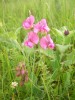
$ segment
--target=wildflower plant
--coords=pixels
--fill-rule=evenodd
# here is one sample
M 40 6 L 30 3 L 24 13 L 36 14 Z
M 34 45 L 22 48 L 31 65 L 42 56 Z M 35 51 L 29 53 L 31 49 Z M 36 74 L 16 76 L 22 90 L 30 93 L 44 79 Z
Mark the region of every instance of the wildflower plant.
M 52 91 L 56 92 L 58 88 L 59 91 L 60 89 L 59 87 L 57 88 L 57 84 L 62 84 L 62 82 L 58 82 L 58 78 L 61 77 L 61 73 L 63 73 L 64 68 L 65 64 L 61 63 L 64 61 L 62 61 L 66 51 L 72 46 L 68 44 L 67 45 L 66 40 L 70 39 L 66 36 L 69 36 L 69 32 L 64 26 L 61 31 L 57 29 L 54 28 L 50 29 L 47 23 L 46 19 L 41 19 L 39 22 L 35 23 L 35 19 L 33 15 L 31 15 L 23 22 L 22 26 L 24 29 L 30 31 L 27 34 L 27 39 L 25 39 L 23 43 L 26 48 L 27 46 L 29 50 L 30 47 L 30 51 L 33 47 L 34 49 L 34 51 L 32 55 L 33 57 L 33 54 L 35 59 L 34 62 L 37 67 L 32 67 L 32 72 L 29 72 L 33 74 L 32 75 L 30 74 L 32 77 L 30 82 L 31 82 L 32 85 L 33 80 L 34 82 L 33 77 L 35 77 L 38 79 L 36 80 L 38 83 L 39 78 L 40 80 L 43 85 L 48 98 L 48 100 L 52 99 L 51 98 L 50 94 L 54 95 L 53 94 Z M 54 35 L 53 37 L 55 37 L 56 35 L 55 44 L 52 38 L 52 34 L 53 35 Z M 26 26 L 27 24 L 28 26 L 28 27 Z M 35 74 L 38 73 L 38 75 Z M 50 34 L 51 31 L 51 36 Z M 68 85 L 70 84 L 69 82 Z M 39 71 L 38 69 L 39 67 Z M 60 76 L 59 74 L 60 72 Z M 65 84 L 64 86 L 66 86 Z M 40 63 L 37 63 L 38 62 Z M 67 76 L 67 73 L 66 74 Z
M 20 86 L 23 86 L 24 84 L 24 83 L 28 82 L 29 78 L 28 77 L 28 70 L 27 72 L 26 67 L 24 63 L 20 62 L 18 66 L 16 68 L 16 76 L 19 77 L 20 77 Z
M 29 47 L 32 48 L 35 46 L 33 45 L 38 45 L 40 42 L 40 47 L 44 49 L 51 48 L 49 49 L 54 49 L 55 46 L 53 40 L 51 38 L 50 34 L 47 33 L 51 30 L 50 29 L 47 24 L 46 19 L 43 19 L 36 24 L 34 24 L 34 20 L 35 20 L 33 15 L 31 15 L 25 20 L 24 21 L 22 25 L 24 29 L 29 30 L 31 31 L 28 33 L 28 39 L 24 41 L 24 45 Z M 41 33 L 41 38 L 40 36 Z M 31 30 L 32 28 L 32 32 Z
M 0 64 L 0 100 L 74 100 L 75 98 L 75 12 L 75 0 L 47 0 L 36 0 L 30 0 L 30 2 L 27 1 L 29 0 L 2 0 L 2 2 L 0 2 L 0 8 L 1 6 L 0 13 Z M 26 18 L 29 9 L 30 9 L 32 13 Z M 34 13 L 35 17 L 32 15 Z M 22 19 L 27 18 L 24 20 Z
M 46 72 L 47 70 L 47 64 L 46 66 L 45 61 L 46 63 L 45 58 L 47 58 L 47 55 L 45 55 L 47 51 L 45 50 L 49 50 L 52 54 L 52 52 L 55 47 L 55 43 L 54 43 L 52 38 L 51 37 L 50 32 L 50 28 L 48 27 L 46 19 L 43 19 L 37 23 L 34 23 L 34 19 L 35 20 L 33 15 L 30 15 L 26 20 L 25 19 L 22 25 L 22 26 L 25 30 L 29 30 L 29 32 L 27 34 L 27 39 L 24 40 L 23 44 L 26 48 L 27 46 L 29 50 L 30 47 L 30 49 L 34 48 L 34 53 L 33 51 L 32 57 L 34 54 L 35 58 L 35 61 L 32 62 L 36 63 L 39 61 L 41 62 L 39 62 L 41 65 L 41 66 L 39 70 L 39 73 L 37 77 L 39 76 L 43 76 L 41 77 L 41 81 L 43 81 L 43 77 L 44 77 L 43 73 L 46 73 L 42 70 L 45 69 Z M 35 76 L 36 77 L 37 70 L 40 65 L 38 64 L 35 64 L 37 67 L 38 68 L 34 67 L 31 68 L 32 72 L 29 73 L 28 71 L 29 75 L 30 73 L 30 77 L 33 76 L 34 77 Z M 33 81 L 33 78 L 30 78 L 30 79 L 31 85 Z M 37 58 L 37 54 L 39 56 L 40 55 L 39 59 Z M 50 98 L 48 93 L 47 92 L 48 98 Z M 42 55 L 39 54 L 43 53 L 42 54 Z M 36 79 L 39 80 L 39 78 Z M 53 57 L 52 55 L 51 57 Z M 49 58 L 49 55 L 48 56 Z M 41 72 L 42 71 L 44 72 Z M 44 82 L 43 83 L 44 85 Z

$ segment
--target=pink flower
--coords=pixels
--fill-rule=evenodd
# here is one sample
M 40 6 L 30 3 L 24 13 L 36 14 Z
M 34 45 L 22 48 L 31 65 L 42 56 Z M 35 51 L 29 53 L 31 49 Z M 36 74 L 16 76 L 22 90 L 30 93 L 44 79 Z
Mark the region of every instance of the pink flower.
M 49 33 L 48 35 L 41 38 L 40 42 L 40 46 L 44 49 L 45 49 L 49 48 L 54 49 L 54 45 L 53 41 L 50 36 Z
M 42 19 L 41 21 L 34 25 L 34 31 L 35 33 L 42 32 L 46 32 L 46 33 L 50 31 L 49 27 L 47 25 L 46 19 Z
M 30 15 L 23 23 L 23 25 L 22 23 L 23 28 L 27 29 L 31 29 L 33 26 L 34 20 L 35 22 L 34 16 Z
M 34 48 L 32 47 L 36 44 L 38 44 L 39 40 L 39 38 L 37 34 L 33 32 L 29 32 L 28 34 L 28 38 L 24 43 L 24 45 L 29 47 L 32 48 Z

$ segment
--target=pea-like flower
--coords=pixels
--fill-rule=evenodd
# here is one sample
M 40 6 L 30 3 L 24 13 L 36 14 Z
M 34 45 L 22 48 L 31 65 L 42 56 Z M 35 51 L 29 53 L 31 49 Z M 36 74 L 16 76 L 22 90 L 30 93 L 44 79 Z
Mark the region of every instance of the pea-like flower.
M 47 24 L 46 19 L 42 19 L 41 21 L 34 25 L 34 32 L 36 33 L 40 32 L 45 33 L 49 32 L 50 30 Z
M 40 46 L 44 49 L 45 49 L 49 48 L 54 49 L 55 46 L 52 39 L 51 38 L 49 34 L 41 38 L 40 42 Z
M 26 20 L 25 19 L 22 25 L 24 29 L 29 29 L 33 28 L 33 25 L 35 20 L 34 16 L 30 15 Z
M 28 34 L 28 38 L 25 42 L 24 40 L 24 45 L 29 47 L 32 48 L 34 48 L 32 47 L 36 44 L 38 44 L 39 40 L 39 38 L 37 34 L 33 32 L 29 32 Z

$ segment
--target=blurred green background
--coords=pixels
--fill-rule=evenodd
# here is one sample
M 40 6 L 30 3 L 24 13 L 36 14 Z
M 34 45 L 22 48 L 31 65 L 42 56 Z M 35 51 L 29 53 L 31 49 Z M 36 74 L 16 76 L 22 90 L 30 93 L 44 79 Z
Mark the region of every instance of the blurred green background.
M 0 100 L 75 100 L 75 37 L 75 0 L 0 0 Z M 35 15 L 35 23 L 36 23 L 43 18 L 46 18 L 48 25 L 51 29 L 54 28 L 54 30 L 51 30 L 55 33 L 51 33 L 53 41 L 56 43 L 62 44 L 63 45 L 58 45 L 63 53 L 59 53 L 58 50 L 45 52 L 45 51 L 41 54 L 36 53 L 34 49 L 23 48 L 22 43 L 24 40 L 25 35 L 27 35 L 27 31 L 26 31 L 22 28 L 22 24 L 23 20 L 27 18 L 29 15 L 29 11 L 34 17 Z M 18 80 L 15 76 L 15 68 L 18 64 L 18 63 L 25 60 L 30 79 L 29 83 L 24 85 L 23 87 L 18 87 L 17 90 L 13 91 L 10 86 L 12 81 L 18 81 Z M 60 34 L 62 32 L 57 30 L 64 26 L 68 26 L 66 27 L 70 30 L 72 34 L 67 36 L 68 37 L 64 36 L 64 40 Z M 44 53 L 45 57 L 44 62 L 42 56 Z M 64 44 L 61 42 L 65 40 Z M 69 47 L 68 43 L 72 45 Z M 67 50 L 67 52 L 63 51 Z M 15 96 L 13 95 L 15 92 Z M 49 57 L 51 56 L 52 58 Z
M 0 22 L 2 22 L 4 26 L 4 28 L 6 28 L 8 30 L 13 30 L 20 26 L 21 26 L 22 22 L 25 18 L 29 16 L 29 11 L 31 11 L 32 15 L 34 15 L 36 19 L 36 22 L 42 18 L 46 18 L 50 27 L 54 27 L 58 28 L 63 26 L 67 26 L 71 29 L 74 29 L 75 23 L 75 0 L 36 0 L 38 1 L 34 0 L 0 0 Z

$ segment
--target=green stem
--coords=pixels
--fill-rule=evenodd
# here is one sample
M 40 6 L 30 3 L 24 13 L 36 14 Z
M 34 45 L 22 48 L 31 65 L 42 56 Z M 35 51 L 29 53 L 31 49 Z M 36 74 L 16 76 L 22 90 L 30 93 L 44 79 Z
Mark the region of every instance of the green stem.
M 48 100 L 50 100 L 50 98 L 47 87 L 43 78 L 42 78 L 45 89 L 48 97 Z

